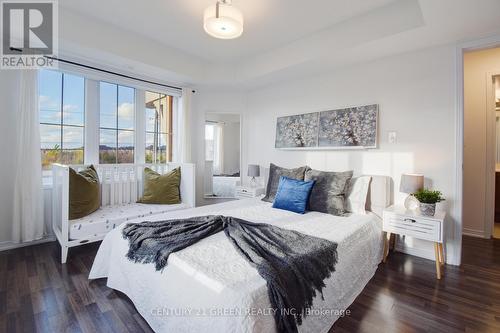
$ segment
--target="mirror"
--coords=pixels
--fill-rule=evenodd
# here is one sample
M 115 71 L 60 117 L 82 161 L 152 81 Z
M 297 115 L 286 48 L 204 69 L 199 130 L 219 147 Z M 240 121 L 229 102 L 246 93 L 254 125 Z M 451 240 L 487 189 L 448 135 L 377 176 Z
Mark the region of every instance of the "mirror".
M 240 135 L 241 123 L 239 114 L 221 113 L 207 113 L 205 123 L 205 155 L 204 188 L 205 198 L 211 198 L 224 199 L 235 198 L 236 188 L 241 183 L 240 166 Z

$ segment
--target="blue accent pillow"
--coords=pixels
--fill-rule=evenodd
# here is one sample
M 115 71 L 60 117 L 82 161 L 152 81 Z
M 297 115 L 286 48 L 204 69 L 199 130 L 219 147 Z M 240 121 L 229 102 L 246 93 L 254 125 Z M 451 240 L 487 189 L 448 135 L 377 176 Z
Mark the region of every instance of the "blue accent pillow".
M 279 183 L 276 195 L 272 207 L 275 208 L 286 210 L 302 214 L 305 213 L 310 194 L 315 182 L 314 180 L 308 181 L 303 181 L 282 176 L 279 178 Z

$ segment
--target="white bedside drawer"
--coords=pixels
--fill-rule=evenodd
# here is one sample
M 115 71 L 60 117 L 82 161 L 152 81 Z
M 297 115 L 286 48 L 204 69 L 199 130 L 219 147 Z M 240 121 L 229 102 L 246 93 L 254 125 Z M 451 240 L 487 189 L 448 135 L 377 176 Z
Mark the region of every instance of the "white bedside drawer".
M 255 192 L 241 191 L 237 191 L 236 194 L 237 197 L 247 198 L 251 198 L 255 196 L 254 193 Z
M 255 193 L 255 191 L 251 189 L 243 188 L 238 188 L 237 191 L 238 193 L 247 194 L 251 194 Z
M 241 199 L 258 197 L 260 195 L 264 193 L 264 189 L 259 187 L 258 187 L 237 186 L 236 189 L 236 197 Z
M 439 221 L 419 217 L 403 216 L 395 214 L 386 214 L 384 217 L 384 230 L 394 233 L 431 241 L 436 242 L 442 242 L 441 231 L 441 222 Z
M 384 251 L 383 262 L 386 262 L 389 251 L 392 235 L 409 236 L 414 238 L 433 242 L 434 246 L 436 262 L 436 271 L 437 279 L 441 279 L 441 267 L 445 262 L 443 241 L 444 242 L 443 230 L 446 212 L 437 210 L 434 216 L 421 215 L 419 210 L 408 210 L 403 206 L 391 206 L 383 210 L 383 230 L 386 234 L 386 241 L 384 245 Z

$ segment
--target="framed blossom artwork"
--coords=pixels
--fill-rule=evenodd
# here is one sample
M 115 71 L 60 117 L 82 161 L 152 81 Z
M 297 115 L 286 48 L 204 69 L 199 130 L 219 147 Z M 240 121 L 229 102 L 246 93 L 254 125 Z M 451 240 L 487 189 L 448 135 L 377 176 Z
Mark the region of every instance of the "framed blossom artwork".
M 303 148 L 318 147 L 319 113 L 315 112 L 316 113 L 310 113 L 298 115 L 279 117 L 277 121 L 275 148 Z
M 288 149 L 344 149 L 377 148 L 378 114 L 378 105 L 374 104 L 334 110 L 290 116 L 283 117 L 279 117 L 277 121 L 276 138 L 275 148 Z

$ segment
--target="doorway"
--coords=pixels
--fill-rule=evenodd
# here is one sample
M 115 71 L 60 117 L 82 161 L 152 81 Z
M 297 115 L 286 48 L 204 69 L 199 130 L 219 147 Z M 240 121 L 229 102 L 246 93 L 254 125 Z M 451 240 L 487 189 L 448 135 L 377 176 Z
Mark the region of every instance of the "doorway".
M 500 109 L 498 109 L 500 100 L 500 47 L 468 51 L 464 52 L 463 73 L 464 114 L 463 131 L 463 177 L 462 206 L 463 234 L 483 238 L 500 237 L 500 219 Z
M 493 76 L 493 90 L 494 102 L 495 124 L 495 191 L 494 189 L 495 197 L 495 210 L 493 228 L 492 232 L 493 238 L 500 239 L 500 75 Z

